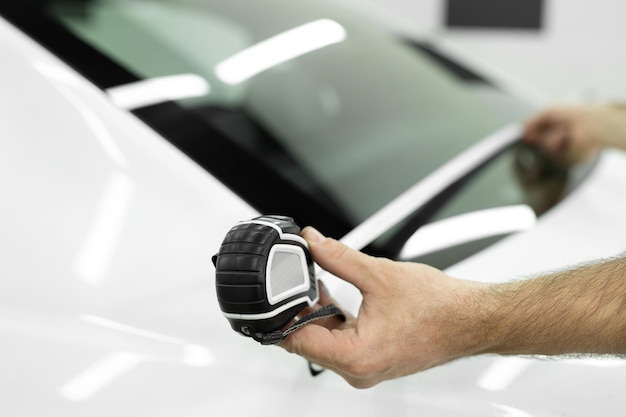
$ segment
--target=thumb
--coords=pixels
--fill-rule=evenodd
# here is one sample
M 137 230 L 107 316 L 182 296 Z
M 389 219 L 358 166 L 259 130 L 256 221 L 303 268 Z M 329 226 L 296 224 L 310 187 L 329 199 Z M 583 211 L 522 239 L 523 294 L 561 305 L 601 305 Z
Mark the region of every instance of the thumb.
M 349 247 L 334 239 L 325 237 L 318 231 L 311 227 L 307 227 L 302 230 L 301 234 L 307 241 L 314 261 L 325 270 L 342 279 L 354 285 L 362 291 L 367 291 L 371 284 L 371 280 L 367 278 L 374 266 L 378 262 L 376 258 L 372 257 Z

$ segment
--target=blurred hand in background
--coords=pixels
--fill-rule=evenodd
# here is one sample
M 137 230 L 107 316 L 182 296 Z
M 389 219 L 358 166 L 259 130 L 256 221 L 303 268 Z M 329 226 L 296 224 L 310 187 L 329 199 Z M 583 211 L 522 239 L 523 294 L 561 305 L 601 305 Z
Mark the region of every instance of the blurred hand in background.
M 589 104 L 574 106 L 553 106 L 537 114 L 526 123 L 524 131 L 526 143 L 537 146 L 560 163 L 571 164 L 584 161 L 604 147 L 614 147 L 626 150 L 626 105 L 616 104 Z

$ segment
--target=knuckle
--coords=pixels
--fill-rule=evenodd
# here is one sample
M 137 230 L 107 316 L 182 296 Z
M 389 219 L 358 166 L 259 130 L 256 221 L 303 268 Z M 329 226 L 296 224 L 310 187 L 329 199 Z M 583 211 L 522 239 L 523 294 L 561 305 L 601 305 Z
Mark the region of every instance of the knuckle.
M 359 362 L 351 365 L 346 372 L 348 376 L 344 379 L 353 387 L 359 389 L 364 389 L 369 388 L 377 384 L 377 373 L 374 367 L 369 364 L 363 362 Z
M 349 248 L 346 246 L 341 244 L 337 244 L 333 246 L 334 257 L 335 257 L 339 259 L 344 259 L 349 256 L 348 255 Z
M 366 359 L 366 357 L 362 355 L 358 357 L 352 358 L 350 361 L 345 363 L 343 367 L 344 371 L 351 376 L 353 380 L 358 381 L 362 381 L 367 379 L 375 375 L 377 370 L 376 363 Z
M 402 276 L 401 272 L 399 271 L 400 263 L 384 258 L 377 258 L 374 266 L 371 270 L 377 283 L 386 287 L 393 288 L 397 288 Z

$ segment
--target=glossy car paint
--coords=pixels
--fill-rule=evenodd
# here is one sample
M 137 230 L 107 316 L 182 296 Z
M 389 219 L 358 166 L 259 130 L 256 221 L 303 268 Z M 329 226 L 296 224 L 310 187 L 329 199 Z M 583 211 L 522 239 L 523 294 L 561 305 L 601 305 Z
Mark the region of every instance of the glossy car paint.
M 312 379 L 303 360 L 274 347 L 261 346 L 235 334 L 219 311 L 215 297 L 210 258 L 233 223 L 258 214 L 185 156 L 128 113 L 113 106 L 106 95 L 5 22 L 0 19 L 0 135 L 0 189 L 4 198 L 0 208 L 0 363 L 0 411 L 7 416 L 58 415 L 68 416 L 345 415 L 519 416 L 592 415 L 621 415 L 626 366 L 621 360 L 551 360 L 484 356 L 460 361 L 364 391 L 354 390 L 330 371 Z M 626 159 L 620 152 L 606 152 L 587 181 L 561 204 L 541 219 L 535 229 L 512 237 L 450 269 L 455 276 L 496 282 L 623 251 Z

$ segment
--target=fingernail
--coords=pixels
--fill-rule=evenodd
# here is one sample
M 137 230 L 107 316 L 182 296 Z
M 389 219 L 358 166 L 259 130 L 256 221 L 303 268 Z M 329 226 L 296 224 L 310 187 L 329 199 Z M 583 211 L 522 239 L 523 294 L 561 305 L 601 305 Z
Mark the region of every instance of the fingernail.
M 318 243 L 325 239 L 324 235 L 323 235 L 313 227 L 307 226 L 302 231 L 301 235 L 308 241 L 312 243 Z

